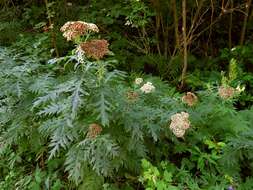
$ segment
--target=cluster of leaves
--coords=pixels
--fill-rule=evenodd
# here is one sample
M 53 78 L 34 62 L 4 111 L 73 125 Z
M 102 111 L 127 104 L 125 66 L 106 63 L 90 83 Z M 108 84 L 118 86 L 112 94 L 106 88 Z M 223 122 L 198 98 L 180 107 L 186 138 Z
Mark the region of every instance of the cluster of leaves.
M 173 12 L 177 12 L 180 25 L 181 5 L 176 1 L 175 11 L 170 1 L 127 0 L 123 1 L 110 0 L 72 1 L 48 1 L 47 6 L 40 1 L 9 1 L 5 0 L 0 2 L 0 44 L 12 46 L 0 48 L 0 189 L 54 189 L 128 190 L 135 189 L 224 189 L 230 186 L 242 190 L 252 190 L 253 156 L 252 152 L 253 142 L 253 111 L 252 104 L 253 100 L 252 53 L 253 48 L 251 44 L 231 49 L 223 49 L 219 57 L 195 58 L 212 52 L 218 51 L 218 47 L 224 47 L 227 41 L 220 38 L 227 36 L 222 23 L 227 21 L 227 17 L 218 25 L 204 33 L 204 40 L 200 38 L 189 46 L 194 54 L 188 56 L 189 74 L 186 79 L 189 89 L 196 92 L 198 99 L 196 105 L 190 107 L 182 102 L 182 95 L 171 84 L 178 83 L 182 65 L 182 57 L 171 52 L 174 47 Z M 86 58 L 80 63 L 80 57 L 73 51 L 62 57 L 49 60 L 57 47 L 61 56 L 74 45 L 65 42 L 58 28 L 67 20 L 76 20 L 95 21 L 111 44 L 110 48 L 115 52 L 115 57 L 108 56 L 105 60 L 96 61 Z M 184 138 L 176 138 L 169 128 L 171 116 L 182 111 L 189 113 L 191 126 L 187 131 Z M 219 97 L 218 91 L 219 83 L 235 87 L 239 85 L 245 86 L 245 91 L 240 96 L 225 100 Z M 137 74 L 130 75 L 117 69 L 157 74 L 172 83 L 165 82 L 159 78 L 143 75 L 144 82 L 140 84 L 134 83 L 135 77 L 141 77 Z M 151 82 L 156 89 L 150 93 L 145 93 L 139 89 L 145 82 Z M 203 16 L 219 15 L 219 2 L 214 2 L 215 12 L 208 8 Z M 94 124 L 101 127 L 101 131 L 93 137 L 89 135 L 91 128 Z M 196 10 L 196 1 L 187 1 L 188 10 Z M 241 28 L 239 21 L 232 29 Z M 206 38 L 209 40 L 210 47 L 206 47 Z M 239 16 L 232 19 L 243 20 Z M 229 71 L 221 74 L 221 70 Z M 242 2 L 234 1 L 236 5 Z
M 149 4 L 143 1 L 93 1 L 89 6 L 90 16 L 76 2 L 66 7 L 66 2 L 49 3 L 47 13 L 38 6 L 24 7 L 22 23 L 15 19 L 11 22 L 3 20 L 0 29 L 0 41 L 8 44 L 18 39 L 10 48 L 0 48 L 0 159 L 0 189 L 105 189 L 109 190 L 126 189 L 200 189 L 222 189 L 232 186 L 243 190 L 252 189 L 253 156 L 252 151 L 253 114 L 252 103 L 252 75 L 245 71 L 252 67 L 251 45 L 236 48 L 231 50 L 224 49 L 218 59 L 210 59 L 204 64 L 193 56 L 189 56 L 189 67 L 192 72 L 187 78 L 187 83 L 195 90 L 199 100 L 195 106 L 189 107 L 181 102 L 182 94 L 177 93 L 175 88 L 156 77 L 143 76 L 145 82 L 152 82 L 156 90 L 146 94 L 140 90 L 141 86 L 133 82 L 137 75 L 129 76 L 125 73 L 115 69 L 115 66 L 129 70 L 152 72 L 176 83 L 181 71 L 181 56 L 167 57 L 152 53 L 159 42 L 153 35 L 152 23 L 155 15 Z M 39 30 L 48 27 L 46 15 L 55 21 L 55 32 L 62 18 L 77 18 L 98 22 L 104 33 L 109 28 L 110 35 L 106 38 L 112 42 L 111 48 L 116 52 L 116 57 L 120 62 L 119 66 L 114 58 L 109 57 L 105 60 L 95 61 L 85 58 L 81 64 L 79 58 L 73 51 L 64 57 L 49 60 L 52 36 L 46 32 L 35 35 L 18 35 L 23 26 L 32 27 L 32 31 Z M 170 117 L 174 114 L 183 111 L 188 112 L 190 116 L 191 126 L 182 139 L 177 139 L 169 129 Z M 218 82 L 236 87 L 239 83 L 245 85 L 246 91 L 239 97 L 227 100 L 220 98 L 217 92 Z M 102 131 L 94 137 L 89 136 L 91 123 L 101 127 Z M 56 41 L 61 53 L 68 43 Z M 220 75 L 220 69 L 227 69 L 227 73 Z M 169 17 L 165 22 L 172 25 Z
M 1 49 L 1 86 L 1 152 L 4 164 L 13 168 L 19 167 L 23 163 L 28 162 L 23 171 L 35 172 L 35 168 L 27 167 L 31 165 L 38 165 L 43 168 L 57 157 L 63 158 L 65 165 L 65 170 L 69 173 L 69 178 L 80 184 L 89 170 L 105 177 L 115 175 L 115 171 L 126 169 L 134 171 L 138 168 L 138 161 L 146 155 L 145 137 L 152 137 L 157 140 L 160 125 L 156 122 L 162 115 L 157 106 L 151 106 L 146 96 L 137 105 L 127 99 L 127 94 L 132 88 L 121 80 L 126 76 L 122 72 L 112 69 L 111 60 L 93 63 L 88 60 L 84 64 L 74 65 L 77 58 L 73 55 L 55 60 L 51 60 L 49 64 L 42 63 L 32 57 L 27 57 L 14 51 L 9 52 L 5 49 Z M 103 133 L 94 139 L 86 137 L 90 123 L 98 123 L 103 126 Z M 3 177 L 11 171 L 5 170 Z M 149 118 L 149 114 L 154 114 L 153 118 Z M 147 109 L 144 113 L 142 108 Z M 63 163 L 61 159 L 58 164 Z M 57 169 L 61 171 L 62 167 Z M 13 54 L 17 55 L 12 58 Z
M 206 190 L 231 189 L 235 189 L 236 185 L 232 186 L 231 183 L 233 183 L 233 178 L 227 175 L 223 176 L 224 175 L 214 175 L 211 173 L 205 172 L 198 176 L 194 176 L 185 168 L 187 167 L 185 164 L 179 168 L 172 163 L 164 161 L 161 162 L 158 167 L 153 166 L 150 162 L 144 159 L 142 163 L 143 172 L 139 179 L 144 185 L 146 190 L 165 190 L 169 189 L 174 190 L 179 190 L 184 189 L 195 190 L 208 189 Z M 240 184 L 236 189 L 243 190 L 248 190 L 252 189 L 252 183 L 253 179 L 248 177 L 245 182 Z
M 243 180 L 252 175 L 252 133 L 252 110 L 236 111 L 234 105 L 235 99 L 223 100 L 218 95 L 216 86 L 197 92 L 200 101 L 192 108 L 182 103 L 180 94 L 172 87 L 155 77 L 144 76 L 144 82 L 152 82 L 156 90 L 146 94 L 140 90 L 141 85 L 135 84 L 133 76 L 128 77 L 125 73 L 114 69 L 114 60 L 111 56 L 104 60 L 94 61 L 85 58 L 83 63 L 79 63 L 75 53 L 45 62 L 45 42 L 36 45 L 34 51 L 17 49 L 18 44 L 12 48 L 1 48 L 0 54 L 1 66 L 0 80 L 1 84 L 1 129 L 0 133 L 1 145 L 1 179 L 0 188 L 5 189 L 15 188 L 20 189 L 74 189 L 79 188 L 102 189 L 111 189 L 136 188 L 141 169 L 141 160 L 145 158 L 159 163 L 164 159 L 170 165 L 163 164 L 163 174 L 159 174 L 158 170 L 149 164 L 144 162 L 142 167 L 149 172 L 144 173 L 141 181 L 148 188 L 178 188 L 185 187 L 193 189 L 202 188 L 223 188 L 229 185 L 242 186 Z M 177 139 L 169 129 L 169 120 L 172 115 L 185 110 L 190 114 L 191 126 L 184 139 Z M 93 138 L 88 137 L 89 127 L 94 122 L 102 127 L 102 132 Z M 159 177 L 160 183 L 154 182 L 150 175 Z M 220 176 L 229 175 L 229 181 Z M 182 178 L 189 180 L 183 184 Z M 179 175 L 175 176 L 175 172 L 180 170 Z M 245 183 L 250 184 L 250 177 Z

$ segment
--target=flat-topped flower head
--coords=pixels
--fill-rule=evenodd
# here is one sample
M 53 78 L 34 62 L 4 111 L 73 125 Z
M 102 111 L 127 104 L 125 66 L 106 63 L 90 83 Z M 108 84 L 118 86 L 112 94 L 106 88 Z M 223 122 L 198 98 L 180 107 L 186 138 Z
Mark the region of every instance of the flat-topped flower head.
M 66 41 L 71 41 L 80 36 L 87 34 L 87 32 L 99 32 L 99 31 L 98 27 L 94 24 L 92 23 L 88 23 L 81 21 L 71 21 L 66 23 L 60 28 L 61 33 L 62 32 L 63 32 L 63 36 L 68 40 Z
M 173 133 L 176 137 L 181 138 L 184 136 L 185 132 L 185 130 L 183 129 L 177 128 L 173 128 L 175 129 L 171 129 Z
M 189 128 L 190 128 L 189 114 L 185 112 L 180 112 L 182 113 L 177 113 L 171 116 L 171 121 L 170 126 L 169 126 L 172 131 L 176 137 L 183 137 L 185 133 L 185 131 Z
M 150 93 L 154 91 L 155 90 L 155 86 L 152 86 L 154 85 L 150 82 L 148 82 L 144 84 L 140 89 L 142 92 L 148 94 L 146 93 Z
M 101 39 L 103 40 L 92 40 L 85 42 L 84 42 L 80 44 L 80 48 L 84 53 L 87 57 L 93 58 L 97 60 L 102 59 L 105 55 L 109 53 L 109 48 L 108 50 L 109 42 L 108 44 L 107 40 Z
M 87 27 L 87 30 L 93 32 L 98 33 L 99 31 L 99 29 L 96 24 L 92 23 L 86 23 Z
M 130 102 L 134 102 L 138 99 L 139 95 L 138 93 L 133 91 L 129 91 L 128 93 L 127 91 L 127 100 Z
M 140 85 L 143 81 L 143 79 L 141 78 L 136 78 L 135 80 L 135 84 L 138 85 Z
M 196 104 L 198 100 L 197 96 L 193 93 L 191 92 L 187 92 L 186 95 L 185 94 L 182 98 L 182 102 L 183 102 L 189 105 L 190 106 L 192 106 Z
M 88 138 L 96 138 L 102 131 L 102 127 L 99 125 L 95 123 L 91 124 L 90 123 L 87 135 Z
M 224 99 L 228 99 L 233 97 L 235 95 L 236 91 L 233 87 L 227 86 L 220 86 L 218 90 L 218 93 L 220 97 Z

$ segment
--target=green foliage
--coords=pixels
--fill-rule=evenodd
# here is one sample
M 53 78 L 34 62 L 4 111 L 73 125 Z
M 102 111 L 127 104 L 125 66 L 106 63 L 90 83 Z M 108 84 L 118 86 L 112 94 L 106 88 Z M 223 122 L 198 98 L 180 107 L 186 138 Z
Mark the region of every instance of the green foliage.
M 210 190 L 234 188 L 242 190 L 252 190 L 253 160 L 252 148 L 253 144 L 253 110 L 252 44 L 228 49 L 223 49 L 218 57 L 209 56 L 211 47 L 214 55 L 228 42 L 216 39 L 228 35 L 220 22 L 228 19 L 221 14 L 218 26 L 203 31 L 203 39 L 199 37 L 188 44 L 188 73 L 186 90 L 193 92 L 197 95 L 196 105 L 190 106 L 184 100 L 182 91 L 178 92 L 177 87 L 183 63 L 180 51 L 174 49 L 174 10 L 178 15 L 178 32 L 181 33 L 181 5 L 177 2 L 175 11 L 170 1 L 129 0 L 125 1 L 107 0 L 93 0 L 85 2 L 76 0 L 71 3 L 66 1 L 48 1 L 47 7 L 42 1 L 26 1 L 22 4 L 17 1 L 0 1 L 1 14 L 0 31 L 0 104 L 0 189 L 47 189 L 58 190 L 63 189 L 120 190 L 145 189 L 149 190 L 186 189 L 192 190 L 205 189 Z M 64 40 L 59 30 L 60 26 L 68 20 L 96 21 L 101 32 L 99 35 L 91 35 L 69 43 Z M 78 53 L 77 45 L 80 41 L 104 37 L 111 43 L 110 48 L 115 54 L 111 53 L 101 60 L 95 60 Z M 171 117 L 179 112 L 188 112 L 190 127 L 181 138 L 177 138 L 170 129 Z M 197 1 L 187 1 L 187 7 L 193 11 L 187 11 L 187 29 L 198 32 L 210 22 L 201 22 L 199 27 L 191 28 L 190 24 L 194 14 L 201 5 L 196 6 Z M 214 10 L 206 1 L 199 11 L 208 10 L 202 16 L 203 21 L 209 20 L 208 15 L 220 15 L 218 3 L 214 2 Z M 219 89 L 221 85 L 237 88 L 236 95 L 228 99 L 220 97 Z M 55 42 L 62 57 L 53 57 Z M 49 27 L 49 17 L 54 25 L 53 29 Z M 150 93 L 144 86 L 153 87 Z M 236 15 L 233 11 L 233 19 L 238 19 Z M 141 77 L 140 82 L 134 80 Z
M 178 188 L 177 187 L 173 185 L 172 174 L 171 172 L 166 170 L 161 173 L 160 175 L 160 173 L 156 167 L 152 166 L 152 164 L 147 161 L 146 159 L 142 160 L 143 173 L 143 177 L 140 178 L 140 181 L 145 184 L 146 184 L 145 187 L 146 190 L 156 190 L 154 189 L 161 190 L 169 189 L 174 190 L 178 190 Z M 164 167 L 166 167 L 165 163 L 162 163 Z
M 43 161 L 50 169 L 52 161 L 57 163 L 56 169 L 60 172 L 63 168 L 59 167 L 64 162 L 64 170 L 68 173 L 69 179 L 74 181 L 79 187 L 93 187 L 96 183 L 87 174 L 101 178 L 100 189 L 106 178 L 114 179 L 116 173 L 123 177 L 125 172 L 135 175 L 139 173 L 141 168 L 139 164 L 142 158 L 151 156 L 158 160 L 167 157 L 170 153 L 170 160 L 182 154 L 191 155 L 184 158 L 173 167 L 173 171 L 168 170 L 161 172 L 147 162 L 143 162 L 144 174 L 141 182 L 148 188 L 164 189 L 169 188 L 180 188 L 186 185 L 194 189 L 203 187 L 207 184 L 217 185 L 223 188 L 226 180 L 210 181 L 211 175 L 222 175 L 222 171 L 236 178 L 243 172 L 239 169 L 244 158 L 232 152 L 241 152 L 250 159 L 251 149 L 240 148 L 243 141 L 235 137 L 246 130 L 250 130 L 251 116 L 251 111 L 235 112 L 233 105 L 234 100 L 224 101 L 215 93 L 216 88 L 198 92 L 199 101 L 195 107 L 188 107 L 181 102 L 181 95 L 177 94 L 173 88 L 154 77 L 145 77 L 143 84 L 151 80 L 155 87 L 155 91 L 149 94 L 142 94 L 139 84 L 125 82 L 126 74 L 116 70 L 112 70 L 111 59 L 95 62 L 84 59 L 84 63 L 75 66 L 76 54 L 62 58 L 51 60 L 49 64 L 29 56 L 24 60 L 31 50 L 17 54 L 15 58 L 11 58 L 10 55 L 21 50 L 1 49 L 2 72 L 1 77 L 2 86 L 1 103 L 1 123 L 2 127 L 1 140 L 4 145 L 1 149 L 2 156 L 12 158 L 4 161 L 13 168 L 20 168 L 20 163 L 27 163 L 22 173 L 12 173 L 5 169 L 7 178 L 3 184 L 13 188 L 13 182 L 18 180 L 25 170 L 30 169 L 35 178 L 27 174 L 25 183 L 29 187 L 38 188 L 43 186 L 41 178 L 46 179 L 48 175 L 41 165 Z M 181 111 L 187 111 L 191 117 L 191 128 L 184 141 L 177 140 L 169 130 L 168 123 L 171 115 Z M 94 139 L 88 137 L 90 123 L 100 123 L 103 131 Z M 201 176 L 194 180 L 192 175 L 187 174 L 189 181 L 185 184 L 181 184 L 180 177 L 193 170 L 200 172 Z M 58 173 L 49 184 L 56 189 L 67 182 L 61 180 Z M 230 157 L 232 165 L 220 164 L 226 156 Z M 36 169 L 29 168 L 29 164 L 40 164 Z M 174 171 L 176 167 L 181 168 L 177 178 Z M 230 147 L 239 147 L 231 152 Z M 157 182 L 153 181 L 152 176 L 157 177 Z M 245 136 L 241 135 L 242 139 L 249 138 Z M 166 145 L 166 141 L 173 142 Z M 245 143 L 244 147 L 251 147 Z M 136 96 L 131 97 L 135 92 Z M 154 147 L 159 144 L 158 148 Z
M 190 190 L 207 189 L 209 190 L 214 189 L 223 189 L 227 187 L 229 183 L 225 181 L 227 180 L 222 176 L 217 176 L 220 178 L 219 180 L 215 179 L 215 184 L 211 184 L 213 183 L 213 179 L 211 179 L 216 177 L 207 173 L 203 174 L 197 178 L 193 176 L 183 167 L 179 169 L 174 164 L 162 161 L 159 165 L 158 167 L 153 166 L 151 163 L 146 160 L 143 160 L 142 165 L 143 169 L 143 173 L 140 178 L 140 179 L 145 185 L 145 189 L 149 190 L 154 189 L 160 190 L 167 189 L 173 189 L 177 190 L 180 189 L 184 189 L 186 188 Z
M 10 21 L 2 22 L 1 20 L 0 25 L 0 44 L 6 45 L 10 45 L 12 43 L 16 41 L 17 37 L 22 29 L 22 26 L 20 22 L 16 21 Z

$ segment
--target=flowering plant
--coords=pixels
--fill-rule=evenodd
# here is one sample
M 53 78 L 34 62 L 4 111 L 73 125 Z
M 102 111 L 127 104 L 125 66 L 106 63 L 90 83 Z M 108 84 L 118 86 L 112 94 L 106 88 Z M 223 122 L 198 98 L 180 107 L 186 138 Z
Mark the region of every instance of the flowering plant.
M 185 189 L 191 185 L 191 189 L 209 189 L 207 181 L 211 183 L 214 177 L 220 189 L 231 186 L 236 187 L 238 183 L 235 179 L 241 174 L 239 170 L 241 161 L 245 157 L 249 158 L 253 155 L 251 147 L 252 141 L 252 110 L 237 111 L 234 106 L 237 96 L 231 94 L 237 89 L 226 91 L 226 87 L 220 89 L 210 86 L 205 90 L 180 94 L 172 87 L 158 78 L 145 75 L 141 78 L 130 78 L 124 72 L 114 69 L 112 57 L 107 56 L 109 52 L 109 42 L 102 39 L 97 39 L 92 35 L 98 33 L 98 27 L 90 23 L 77 21 L 68 23 L 62 27 L 63 34 L 67 40 L 73 41 L 76 46 L 71 55 L 52 60 L 47 64 L 41 64 L 38 60 L 26 57 L 21 53 L 17 53 L 14 59 L 7 50 L 0 50 L 1 107 L 0 154 L 3 158 L 1 162 L 7 178 L 15 178 L 15 184 L 9 188 L 4 188 L 0 185 L 1 189 L 33 189 L 31 179 L 41 177 L 42 181 L 52 180 L 47 184 L 57 184 L 59 180 L 71 184 L 66 189 L 86 188 L 87 184 L 94 189 L 99 189 L 109 187 L 113 181 L 120 189 L 122 183 L 129 184 L 135 188 L 139 185 L 139 175 L 141 175 L 141 160 L 145 158 L 155 162 L 164 159 L 175 166 L 169 166 L 161 165 L 162 169 L 155 169 L 151 164 L 147 164 L 145 176 L 140 177 L 143 186 L 158 188 L 156 181 L 160 183 L 160 187 Z M 45 168 L 49 168 L 57 173 L 44 175 Z M 18 171 L 14 175 L 6 169 L 5 165 Z M 221 181 L 225 173 L 234 180 Z M 231 160 L 234 165 L 227 165 L 227 160 Z M 26 188 L 22 185 L 30 183 L 30 187 Z M 33 165 L 39 168 L 34 173 Z M 223 97 L 228 97 L 229 101 L 224 101 Z M 193 172 L 193 176 L 185 174 Z M 156 172 L 163 171 L 161 175 Z M 242 87 L 237 90 L 242 91 Z M 151 173 L 148 167 L 152 169 Z

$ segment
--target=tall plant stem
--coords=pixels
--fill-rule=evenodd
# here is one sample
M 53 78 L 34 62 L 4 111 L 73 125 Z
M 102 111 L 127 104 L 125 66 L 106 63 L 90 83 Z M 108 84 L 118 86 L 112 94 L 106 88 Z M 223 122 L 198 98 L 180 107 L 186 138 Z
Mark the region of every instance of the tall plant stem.
M 156 15 L 156 33 L 157 47 L 158 54 L 161 56 L 161 52 L 159 40 L 159 31 L 160 27 L 161 17 L 160 15 Z
M 183 68 L 181 78 L 181 83 L 180 87 L 181 89 L 183 88 L 185 84 L 185 80 L 187 69 L 188 64 L 187 61 L 187 38 L 186 31 L 187 33 L 186 28 L 186 18 L 187 20 L 186 15 L 187 17 L 186 12 L 186 0 L 182 0 L 182 14 L 183 24 L 182 28 L 183 38 Z
M 49 25 L 51 32 L 51 42 L 53 47 L 55 51 L 56 56 L 59 57 L 59 54 L 56 41 L 56 34 L 53 27 L 53 22 L 50 15 L 49 14 L 49 10 L 50 12 L 48 4 L 48 0 L 44 0 L 44 2 L 46 6 L 47 13 Z
M 247 0 L 246 3 L 246 9 L 244 19 L 243 26 L 241 31 L 240 44 L 241 45 L 243 45 L 244 44 L 245 36 L 247 25 L 248 18 L 250 9 L 250 6 L 252 2 L 252 0 Z

